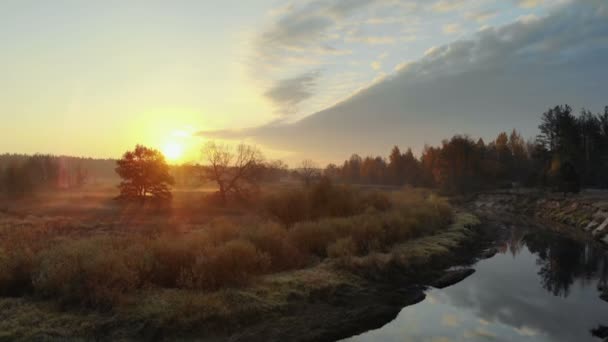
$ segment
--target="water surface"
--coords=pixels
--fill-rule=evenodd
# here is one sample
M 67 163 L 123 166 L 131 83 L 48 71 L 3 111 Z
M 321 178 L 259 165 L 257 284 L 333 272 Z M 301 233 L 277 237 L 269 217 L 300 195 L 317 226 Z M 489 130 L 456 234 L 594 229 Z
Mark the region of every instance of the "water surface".
M 499 253 L 493 257 L 479 262 L 474 266 L 476 273 L 461 282 L 443 290 L 435 289 L 428 291 L 426 299 L 421 303 L 404 308 L 395 320 L 381 328 L 351 338 L 346 341 L 431 341 L 435 342 L 454 341 L 601 341 L 590 332 L 600 325 L 608 325 L 608 302 L 601 300 L 598 286 L 606 286 L 608 279 L 608 253 L 589 244 L 538 229 L 514 228 L 505 242 L 500 244 Z

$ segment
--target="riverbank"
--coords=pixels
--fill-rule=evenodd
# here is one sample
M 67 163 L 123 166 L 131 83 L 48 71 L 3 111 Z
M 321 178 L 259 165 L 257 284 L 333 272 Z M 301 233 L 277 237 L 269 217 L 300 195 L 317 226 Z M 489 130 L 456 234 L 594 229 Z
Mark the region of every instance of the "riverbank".
M 535 191 L 497 191 L 477 194 L 471 199 L 467 200 L 467 208 L 481 215 L 492 215 L 496 213 L 506 213 L 533 218 L 541 221 L 559 224 L 575 233 L 583 233 L 608 247 L 608 193 L 597 191 L 588 191 L 577 194 L 570 194 L 566 195 Z
M 379 326 L 393 319 L 403 306 L 414 304 L 424 298 L 424 288 L 442 279 L 440 286 L 446 286 L 466 275 L 459 271 L 446 271 L 450 266 L 470 264 L 476 260 L 473 251 L 482 250 L 478 220 L 470 214 L 458 213 L 450 226 L 431 235 L 416 238 L 393 246 L 390 250 L 357 257 L 351 256 L 327 260 L 312 268 L 262 276 L 255 284 L 244 288 L 209 292 L 174 290 L 145 290 L 130 303 L 110 313 L 70 309 L 54 302 L 25 297 L 0 299 L 0 340 L 45 340 L 75 338 L 110 340 L 121 339 L 156 340 L 181 338 L 202 340 L 329 341 L 347 337 Z

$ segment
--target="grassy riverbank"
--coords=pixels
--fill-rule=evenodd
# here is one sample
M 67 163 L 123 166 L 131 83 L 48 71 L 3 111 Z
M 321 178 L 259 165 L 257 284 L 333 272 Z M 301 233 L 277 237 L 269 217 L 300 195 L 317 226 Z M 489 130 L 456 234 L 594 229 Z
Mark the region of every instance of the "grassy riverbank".
M 357 297 L 369 296 L 374 287 L 400 274 L 416 283 L 417 270 L 443 269 L 451 252 L 473 237 L 470 227 L 477 223 L 473 216 L 455 212 L 445 200 L 423 191 L 384 193 L 361 193 L 355 190 L 336 187 L 324 192 L 326 200 L 324 210 L 305 208 L 304 201 L 293 198 L 314 196 L 314 189 L 300 194 L 277 192 L 260 202 L 271 203 L 281 196 L 306 214 L 304 219 L 287 225 L 277 219 L 276 210 L 266 211 L 260 209 L 234 217 L 210 217 L 206 223 L 188 223 L 182 218 L 168 218 L 167 226 L 149 226 L 142 222 L 124 225 L 119 222 L 85 222 L 54 217 L 20 217 L 5 214 L 0 232 L 0 293 L 0 337 L 10 340 L 17 339 L 84 337 L 131 338 L 151 339 L 170 336 L 210 338 L 241 333 L 246 340 L 247 333 L 271 323 L 277 329 L 294 329 L 292 318 L 315 311 L 320 319 L 327 320 L 325 314 L 342 309 L 357 310 Z M 336 298 L 351 302 L 353 305 L 337 302 Z

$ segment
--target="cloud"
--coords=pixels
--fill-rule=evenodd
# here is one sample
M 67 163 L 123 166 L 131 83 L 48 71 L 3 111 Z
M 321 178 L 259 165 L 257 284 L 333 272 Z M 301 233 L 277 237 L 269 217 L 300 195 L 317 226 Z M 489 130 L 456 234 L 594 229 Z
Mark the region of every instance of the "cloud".
M 279 113 L 293 112 L 297 110 L 296 105 L 312 96 L 313 86 L 318 74 L 314 75 L 305 71 L 314 68 L 320 69 L 329 59 L 352 54 L 352 50 L 339 44 L 345 37 L 344 26 L 352 15 L 367 7 L 392 2 L 389 0 L 314 0 L 290 3 L 269 12 L 270 22 L 266 28 L 256 35 L 253 41 L 253 50 L 249 63 L 250 76 L 260 83 L 270 84 L 269 88 L 263 90 L 263 94 L 277 104 Z M 396 40 L 392 37 L 387 37 L 380 35 L 350 35 L 348 41 L 375 45 L 384 44 L 391 44 Z M 302 75 L 288 79 L 284 79 L 285 75 Z
M 458 327 L 461 323 L 461 319 L 459 319 L 456 315 L 450 314 L 446 314 L 442 316 L 441 323 L 444 326 L 454 328 L 454 327 Z
M 283 115 L 293 112 L 293 111 L 298 104 L 312 96 L 312 91 L 320 74 L 318 71 L 312 71 L 293 78 L 284 79 L 277 82 L 268 90 L 266 91 L 265 96 L 277 104 L 281 109 Z
M 497 15 L 497 12 L 492 10 L 481 10 L 483 11 L 479 11 L 469 12 L 465 14 L 465 17 L 470 20 L 474 20 L 479 23 L 483 23 L 493 18 Z
M 518 20 L 505 26 L 485 28 L 468 39 L 459 40 L 431 49 L 421 58 L 401 67 L 394 73 L 355 93 L 344 101 L 294 123 L 265 125 L 242 133 L 271 145 L 279 146 L 308 154 L 313 153 L 329 159 L 341 158 L 355 151 L 363 154 L 387 151 L 394 143 L 419 149 L 426 143 L 438 143 L 441 139 L 456 133 L 470 133 L 492 138 L 500 130 L 519 129 L 527 136 L 535 136 L 540 113 L 550 106 L 567 102 L 576 107 L 585 106 L 598 110 L 606 103 L 604 82 L 608 77 L 608 11 L 603 0 L 582 0 L 554 8 L 550 14 L 535 20 Z
M 371 64 L 372 69 L 377 71 L 381 69 L 382 65 L 381 61 L 373 61 Z
M 458 10 L 464 7 L 466 3 L 466 0 L 440 0 L 435 3 L 432 7 L 433 10 L 439 12 L 449 12 L 453 11 Z
M 372 45 L 393 44 L 397 41 L 394 37 L 382 36 L 354 36 L 352 37 L 347 38 L 347 41 L 352 42 L 356 42 L 368 44 Z
M 269 49 L 273 50 L 280 49 L 297 50 L 307 48 L 311 46 L 318 46 L 323 43 L 328 36 L 327 32 L 331 28 L 335 26 L 343 19 L 358 11 L 360 9 L 380 1 L 378 0 L 344 0 L 340 1 L 324 0 L 308 1 L 300 6 L 291 5 L 276 11 L 280 14 L 275 22 L 259 36 L 258 43 L 258 52 L 266 55 Z
M 460 24 L 457 24 L 453 23 L 451 24 L 447 24 L 443 26 L 442 31 L 446 34 L 456 34 L 461 32 L 462 28 Z
M 522 336 L 528 336 L 526 337 L 536 336 L 539 334 L 539 333 L 540 332 L 535 329 L 530 328 L 526 326 L 523 326 L 519 328 L 514 328 L 517 333 Z
M 538 6 L 544 3 L 544 0 L 518 0 L 518 5 L 523 8 L 533 8 Z

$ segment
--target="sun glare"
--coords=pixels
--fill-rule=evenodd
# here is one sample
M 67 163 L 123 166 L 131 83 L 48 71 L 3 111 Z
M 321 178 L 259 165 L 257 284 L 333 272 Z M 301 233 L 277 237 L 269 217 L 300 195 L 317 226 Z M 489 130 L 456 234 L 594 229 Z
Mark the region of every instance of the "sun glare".
M 182 157 L 184 150 L 183 146 L 179 143 L 175 142 L 169 142 L 164 145 L 162 151 L 166 158 L 170 161 L 176 161 Z

